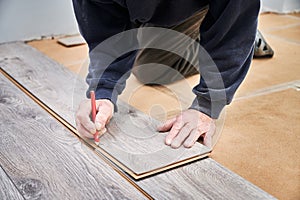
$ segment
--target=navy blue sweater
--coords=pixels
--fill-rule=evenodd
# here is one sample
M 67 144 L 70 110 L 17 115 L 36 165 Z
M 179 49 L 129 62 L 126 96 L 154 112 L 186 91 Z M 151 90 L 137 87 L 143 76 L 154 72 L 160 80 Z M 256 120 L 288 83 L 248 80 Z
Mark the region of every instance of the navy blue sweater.
M 179 24 L 198 11 L 209 5 L 209 10 L 200 28 L 200 45 L 204 48 L 200 51 L 200 69 L 201 77 L 198 85 L 192 90 L 197 96 L 190 108 L 198 110 L 214 118 L 218 118 L 223 107 L 231 102 L 237 89 L 245 77 L 250 65 L 252 59 L 253 47 L 257 26 L 257 20 L 260 4 L 260 0 L 173 0 L 150 0 L 146 1 L 140 0 L 73 0 L 74 9 L 81 33 L 89 45 L 90 57 L 89 73 L 86 80 L 89 85 L 87 93 L 88 98 L 90 90 L 96 90 L 96 99 L 109 99 L 116 105 L 117 97 L 125 87 L 126 80 L 133 65 L 136 54 L 135 49 L 119 57 L 106 67 L 103 61 L 108 57 L 113 57 L 114 51 L 112 50 L 105 52 L 95 50 L 97 46 L 107 39 L 114 35 L 130 29 L 134 28 L 140 24 L 149 23 L 158 26 L 167 27 Z M 204 54 L 209 55 L 213 62 L 206 59 L 201 60 Z M 129 39 L 132 44 L 136 43 L 136 36 Z

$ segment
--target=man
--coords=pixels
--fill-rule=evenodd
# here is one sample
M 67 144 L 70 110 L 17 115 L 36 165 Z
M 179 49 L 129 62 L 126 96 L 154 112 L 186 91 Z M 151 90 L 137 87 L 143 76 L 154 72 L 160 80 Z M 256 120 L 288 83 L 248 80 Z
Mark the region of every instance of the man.
M 94 124 L 89 118 L 91 110 L 89 100 L 85 100 L 80 105 L 76 117 L 77 128 L 80 134 L 91 138 L 96 131 L 105 132 L 105 125 L 109 123 L 116 107 L 117 96 L 121 93 L 125 86 L 125 82 L 129 75 L 124 75 L 132 70 L 135 76 L 142 82 L 146 84 L 166 84 L 199 72 L 191 63 L 199 55 L 200 70 L 201 76 L 199 84 L 192 90 L 197 96 L 189 109 L 184 111 L 175 118 L 167 121 L 157 129 L 161 131 L 170 131 L 165 140 L 166 144 L 174 148 L 181 146 L 190 147 L 202 136 L 204 145 L 212 146 L 212 138 L 215 128 L 214 119 L 217 119 L 224 106 L 231 102 L 234 94 L 246 75 L 252 59 L 254 42 L 257 29 L 257 20 L 260 4 L 259 0 L 248 1 L 238 0 L 155 0 L 148 1 L 134 0 L 73 0 L 74 8 L 81 33 L 89 45 L 90 59 L 89 73 L 86 80 L 89 85 L 87 93 L 89 99 L 89 90 L 95 90 L 96 94 L 98 113 Z M 192 48 L 183 59 L 169 52 L 153 49 L 144 49 L 128 52 L 119 57 L 108 66 L 103 66 L 104 53 L 108 58 L 112 53 L 97 50 L 98 46 L 111 37 L 122 32 L 137 27 L 162 27 L 181 32 L 199 42 L 201 46 L 196 49 Z M 172 70 L 163 70 L 157 69 L 157 65 L 132 69 L 133 65 L 141 65 L 154 62 L 168 65 Z M 155 36 L 152 42 L 151 36 L 147 43 L 158 43 L 159 37 Z M 122 36 L 116 38 L 115 47 L 122 41 Z M 140 40 L 143 36 L 132 36 L 132 41 Z M 209 62 L 210 58 L 214 63 Z

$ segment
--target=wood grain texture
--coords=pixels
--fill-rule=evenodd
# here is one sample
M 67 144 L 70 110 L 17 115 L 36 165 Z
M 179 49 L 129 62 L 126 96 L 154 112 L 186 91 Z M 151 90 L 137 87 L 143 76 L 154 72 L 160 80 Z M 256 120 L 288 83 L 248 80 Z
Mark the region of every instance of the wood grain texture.
M 0 79 L 0 113 L 1 117 L 0 128 L 0 163 L 20 192 L 27 199 L 123 199 L 146 198 L 140 192 L 113 170 L 60 124 L 55 120 L 49 116 L 47 112 L 42 109 L 18 89 L 1 74 Z
M 23 200 L 24 198 L 19 192 L 18 190 L 7 175 L 6 174 L 2 168 L 0 166 L 0 199 L 5 200 L 12 200 L 10 199 L 19 200 Z
M 182 147 L 175 150 L 164 144 L 164 138 L 166 134 L 159 133 L 155 130 L 159 122 L 132 108 L 122 102 L 119 106 L 119 112 L 114 117 L 108 128 L 108 133 L 103 136 L 100 141 L 99 147 L 103 150 L 108 153 L 107 157 L 118 165 L 122 169 L 137 179 L 174 167 L 205 157 L 211 150 L 205 146 L 199 143 L 188 149 Z M 32 52 L 25 48 L 21 56 L 11 56 L 7 55 L 2 59 L 0 59 L 0 66 L 9 73 L 14 71 L 13 78 L 17 80 L 39 99 L 55 111 L 75 128 L 74 117 L 71 113 L 75 113 L 74 108 L 77 108 L 80 101 L 84 96 L 86 88 L 81 86 L 87 85 L 78 77 L 77 80 L 71 72 L 65 74 L 66 70 L 53 70 L 54 63 L 43 59 L 39 59 L 34 63 L 35 59 L 27 59 L 30 58 L 37 58 L 36 52 Z M 30 66 L 39 66 L 43 63 L 43 68 L 38 67 L 34 69 Z M 62 86 L 66 86 L 65 90 L 57 89 Z M 13 69 L 18 67 L 23 70 Z M 54 83 L 57 87 L 51 87 Z M 68 91 L 76 91 L 73 94 Z M 56 78 L 61 75 L 61 79 Z M 28 53 L 33 55 L 25 55 Z
M 153 176 L 134 182 L 138 185 L 153 197 L 159 199 L 273 199 L 273 197 L 234 173 L 226 169 L 211 159 L 206 159 Z M 70 80 L 76 79 L 76 76 L 67 71 L 61 66 L 55 62 L 49 59 L 35 50 L 22 43 L 14 43 L 0 46 L 1 50 L 5 50 L 5 54 L 0 52 L 0 66 L 6 70 L 12 76 L 20 82 L 54 110 L 62 116 L 72 116 L 74 111 L 70 105 L 73 105 L 69 97 L 73 96 L 77 103 L 82 99 L 84 94 L 80 94 L 81 89 L 86 87 L 83 82 L 76 82 L 75 86 L 73 85 L 74 81 L 67 81 L 62 84 L 56 84 L 65 79 Z M 5 58 L 10 59 L 17 57 L 26 63 L 29 68 L 21 67 L 17 65 L 8 64 L 4 64 Z M 31 71 L 31 74 L 39 72 L 47 71 L 48 79 L 43 79 L 38 76 L 35 77 L 28 75 L 27 71 Z M 48 97 L 42 89 L 43 85 L 51 91 L 55 91 L 60 94 L 55 97 Z M 31 82 L 35 82 L 40 87 L 33 87 Z M 73 87 L 77 88 L 77 93 L 73 94 Z
M 38 94 L 38 98 L 46 104 L 51 105 L 51 109 L 55 110 L 62 117 L 72 124 L 75 124 L 74 117 L 74 112 L 78 109 L 73 107 L 73 101 L 78 102 L 83 98 L 83 94 L 74 93 L 74 95 L 79 94 L 73 97 L 73 91 L 76 86 L 84 88 L 75 88 L 82 92 L 86 89 L 86 85 L 77 84 L 75 83 L 74 74 L 68 70 L 62 67 L 51 68 L 54 66 L 60 65 L 50 59 L 45 59 L 39 55 L 42 55 L 32 48 L 28 48 L 24 43 L 12 43 L 1 45 L 0 56 L 0 67 L 7 71 L 8 73 L 13 74 L 13 77 L 17 79 L 22 85 L 27 86 L 30 91 L 34 94 Z M 58 90 L 51 85 L 64 88 Z M 54 104 L 50 102 L 52 102 L 57 102 Z
M 164 139 L 167 133 L 160 133 L 155 130 L 159 122 L 129 106 L 119 106 L 119 111 L 114 116 L 107 128 L 108 132 L 101 137 L 99 146 L 133 172 L 134 172 L 134 178 L 141 178 L 188 162 L 192 160 L 196 160 L 208 155 L 210 149 L 200 143 L 196 143 L 193 147 L 188 149 L 183 147 L 177 149 L 173 149 L 164 143 Z
M 142 188 L 147 188 L 147 192 L 152 195 L 156 199 L 226 199 L 230 200 L 235 199 L 243 199 L 247 200 L 251 199 L 255 200 L 260 199 L 276 199 L 270 195 L 247 181 L 241 177 L 225 168 L 211 158 L 207 158 L 202 160 L 168 172 L 157 175 L 152 178 L 142 180 L 139 184 Z M 154 186 L 149 188 L 149 185 Z M 156 186 L 160 187 L 153 187 Z

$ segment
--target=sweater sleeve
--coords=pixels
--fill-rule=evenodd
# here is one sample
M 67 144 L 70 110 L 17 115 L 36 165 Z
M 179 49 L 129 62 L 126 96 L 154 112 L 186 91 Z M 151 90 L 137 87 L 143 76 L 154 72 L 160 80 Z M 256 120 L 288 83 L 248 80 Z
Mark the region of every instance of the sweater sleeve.
M 121 33 L 132 28 L 132 26 L 127 9 L 112 1 L 107 1 L 101 2 L 81 0 L 73 0 L 73 4 L 76 18 L 79 26 L 80 32 L 88 44 L 89 48 L 89 55 L 90 61 L 88 74 L 86 80 L 89 86 L 89 87 L 86 93 L 87 97 L 90 98 L 90 91 L 94 89 L 95 93 L 96 99 L 108 99 L 112 101 L 116 107 L 117 96 L 122 92 L 125 87 L 126 80 L 129 76 L 135 57 L 136 51 L 131 51 L 120 55 L 120 46 L 122 46 L 122 41 L 126 41 L 126 44 L 137 44 L 136 35 L 133 34 L 125 39 L 120 36 L 116 36 L 116 34 Z
M 257 0 L 246 1 L 240 0 L 211 0 L 209 4 L 209 10 L 200 28 L 200 72 L 201 76 L 199 84 L 193 88 L 193 92 L 197 95 L 190 108 L 198 110 L 208 115 L 213 118 L 217 118 L 224 107 L 232 101 L 234 94 L 246 75 L 251 63 L 253 51 L 253 47 L 257 28 L 257 19 L 261 1 Z

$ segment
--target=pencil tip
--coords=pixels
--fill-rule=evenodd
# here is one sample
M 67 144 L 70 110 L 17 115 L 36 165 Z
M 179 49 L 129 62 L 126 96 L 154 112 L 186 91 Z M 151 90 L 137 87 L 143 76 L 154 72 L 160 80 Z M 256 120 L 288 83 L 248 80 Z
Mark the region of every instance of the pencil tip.
M 96 142 L 94 143 L 98 146 L 100 142 Z

